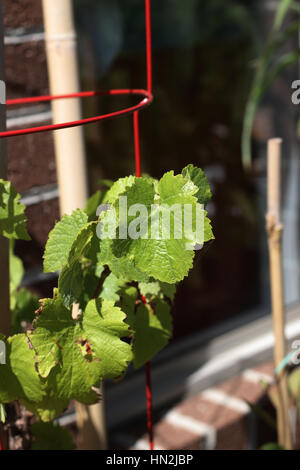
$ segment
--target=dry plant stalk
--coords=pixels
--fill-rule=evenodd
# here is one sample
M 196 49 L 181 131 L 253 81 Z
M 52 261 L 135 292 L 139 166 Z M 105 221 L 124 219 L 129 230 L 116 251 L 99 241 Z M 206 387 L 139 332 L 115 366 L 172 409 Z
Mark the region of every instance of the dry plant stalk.
M 283 226 L 280 221 L 280 185 L 281 139 L 270 139 L 268 142 L 268 212 L 266 216 L 266 226 L 268 238 L 270 265 L 270 274 L 274 339 L 274 362 L 277 367 L 286 355 L 285 318 L 282 265 L 282 240 Z M 277 409 L 277 415 L 278 437 L 279 444 L 288 449 L 292 449 L 292 438 L 290 421 L 289 416 L 289 397 L 287 375 L 285 368 L 278 374 L 277 379 L 279 398 L 279 405 Z

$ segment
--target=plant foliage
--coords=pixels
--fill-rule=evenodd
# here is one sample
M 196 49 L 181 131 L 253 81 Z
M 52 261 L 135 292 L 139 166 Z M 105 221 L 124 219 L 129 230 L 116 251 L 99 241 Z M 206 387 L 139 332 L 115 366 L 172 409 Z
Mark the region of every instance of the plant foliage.
M 76 209 L 71 215 L 65 215 L 55 226 L 49 236 L 44 255 L 44 271 L 49 272 L 59 271 L 58 288 L 54 290 L 53 298 L 40 300 L 39 304 L 24 288 L 19 288 L 23 275 L 23 263 L 11 252 L 11 307 L 16 320 L 13 335 L 5 339 L 6 349 L 6 364 L 0 367 L 0 403 L 4 404 L 18 400 L 43 421 L 48 422 L 60 415 L 73 399 L 85 404 L 93 404 L 99 400 L 98 388 L 102 379 L 121 379 L 132 361 L 136 369 L 150 360 L 167 345 L 172 335 L 171 305 L 175 297 L 177 283 L 182 281 L 192 267 L 195 256 L 193 248 L 213 238 L 211 226 L 204 207 L 212 197 L 204 172 L 190 164 L 177 176 L 172 171 L 165 174 L 159 181 L 149 177 L 136 178 L 132 176 L 121 179 L 114 183 L 106 182 L 104 191 L 99 191 L 88 201 L 85 210 Z M 149 216 L 140 221 L 140 235 L 137 239 L 105 238 L 99 237 L 98 229 L 110 225 L 112 210 L 121 215 L 119 196 L 126 196 L 128 205 L 141 204 L 157 216 L 175 205 L 182 207 L 188 203 L 192 209 L 192 228 L 183 232 L 179 240 L 173 229 L 178 222 L 176 213 L 171 211 L 171 229 L 169 238 L 165 239 L 161 236 L 166 228 L 164 224 L 158 224 L 158 234 L 156 238 L 142 236 L 152 228 Z M 3 181 L 0 185 L 0 233 L 9 238 L 29 238 L 26 230 L 24 208 L 18 201 L 19 197 L 10 184 Z M 36 428 L 42 435 L 34 444 L 34 448 L 46 447 L 42 423 L 37 423 Z M 197 213 L 202 215 L 204 229 L 201 236 L 193 229 Z M 120 215 L 115 228 L 118 235 L 125 229 Z M 97 205 L 107 203 L 100 215 L 96 215 Z M 50 434 L 55 437 L 58 429 L 49 424 Z M 133 216 L 129 215 L 127 224 L 136 223 Z M 28 321 L 26 331 L 22 327 L 24 320 Z

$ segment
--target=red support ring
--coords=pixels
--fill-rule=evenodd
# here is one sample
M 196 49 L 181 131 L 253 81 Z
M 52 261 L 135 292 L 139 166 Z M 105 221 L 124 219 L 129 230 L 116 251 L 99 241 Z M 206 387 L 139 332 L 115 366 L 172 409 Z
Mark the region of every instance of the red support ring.
M 77 98 L 83 98 L 109 95 L 113 96 L 120 95 L 139 95 L 144 97 L 138 104 L 115 112 L 65 123 L 55 124 L 30 128 L 0 132 L 0 138 L 10 137 L 36 133 L 64 129 L 90 124 L 97 122 L 123 116 L 132 114 L 145 108 L 151 104 L 153 100 L 153 96 L 151 92 L 141 89 L 113 89 L 115 90 L 101 91 L 92 91 L 75 93 L 60 95 L 48 95 L 42 96 L 7 100 L 6 105 L 8 106 L 37 103 L 54 101 L 55 100 Z

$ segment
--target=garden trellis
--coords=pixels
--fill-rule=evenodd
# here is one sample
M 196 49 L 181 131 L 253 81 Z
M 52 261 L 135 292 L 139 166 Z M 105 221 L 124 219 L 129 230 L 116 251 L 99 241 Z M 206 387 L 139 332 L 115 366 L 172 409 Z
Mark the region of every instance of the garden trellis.
M 143 109 L 150 105 L 153 100 L 152 89 L 152 52 L 151 29 L 151 0 L 145 0 L 146 45 L 147 89 L 115 89 L 104 91 L 92 91 L 75 93 L 58 95 L 51 95 L 7 100 L 7 106 L 22 105 L 46 102 L 50 102 L 56 100 L 76 98 L 88 98 L 107 95 L 126 95 L 141 96 L 142 100 L 137 104 L 115 112 L 74 121 L 30 128 L 0 132 L 0 139 L 11 137 L 70 128 L 94 123 L 110 119 L 129 115 L 133 115 L 134 142 L 134 148 L 136 176 L 141 177 L 140 150 L 139 112 Z M 146 387 L 147 409 L 147 422 L 149 438 L 149 444 L 151 451 L 153 448 L 152 415 L 152 400 L 150 363 L 146 363 Z M 146 302 L 145 296 L 142 301 Z

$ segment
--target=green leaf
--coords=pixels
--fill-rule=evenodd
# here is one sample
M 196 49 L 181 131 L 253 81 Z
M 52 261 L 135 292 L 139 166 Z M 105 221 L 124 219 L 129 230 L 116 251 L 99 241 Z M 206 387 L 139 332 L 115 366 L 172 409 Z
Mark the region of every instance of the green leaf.
M 71 247 L 66 265 L 60 273 L 58 284 L 60 294 L 66 307 L 71 309 L 73 303 L 79 303 L 81 308 L 84 308 L 93 295 L 101 275 L 102 271 L 97 263 L 97 256 L 99 248 L 99 241 L 95 234 L 96 223 L 92 222 L 84 226 L 79 232 Z
M 20 196 L 10 182 L 0 179 L 0 234 L 9 239 L 17 239 L 30 240 L 26 227 L 27 219 L 25 215 L 25 206 L 19 202 Z
M 275 31 L 279 31 L 281 27 L 285 17 L 287 13 L 293 2 L 293 0 L 281 0 L 281 1 L 278 7 L 277 6 L 277 10 L 273 27 L 274 32 Z
M 51 400 L 67 402 L 72 399 L 88 404 L 95 403 L 98 399 L 98 395 L 92 388 L 99 386 L 100 380 L 109 377 L 113 378 L 122 375 L 125 371 L 132 356 L 130 346 L 119 338 L 128 335 L 128 325 L 124 324 L 125 314 L 111 302 L 104 301 L 98 299 L 89 303 L 81 318 L 73 319 L 71 312 L 64 307 L 61 298 L 52 300 L 48 299 L 44 302 L 43 311 L 34 324 L 35 330 L 29 335 L 29 339 L 35 352 L 36 366 L 41 377 L 46 378 Z
M 105 203 L 114 204 L 117 200 L 121 194 L 123 194 L 125 190 L 133 185 L 135 180 L 135 177 L 131 175 L 127 177 L 121 178 L 115 182 L 106 194 L 103 202 Z
M 5 424 L 6 420 L 6 414 L 4 405 L 0 403 L 0 422 L 4 424 Z
M 13 253 L 13 249 L 12 240 L 10 242 L 9 259 L 10 281 L 10 308 L 12 311 L 15 309 L 17 300 L 17 291 L 20 285 L 24 275 L 24 269 L 23 265 L 22 260 Z
M 137 269 L 151 277 L 171 284 L 182 280 L 193 266 L 194 251 L 186 247 L 193 246 L 198 243 L 200 244 L 213 238 L 210 223 L 194 195 L 198 193 L 198 188 L 193 182 L 181 175 L 174 176 L 173 171 L 165 174 L 158 184 L 158 193 L 156 193 L 153 182 L 145 178 L 136 178 L 134 183 L 123 194 L 127 199 L 128 208 L 136 204 L 142 204 L 146 209 L 146 215 L 142 215 L 140 238 L 117 239 L 112 241 L 112 249 L 114 257 L 125 262 L 129 262 Z M 187 231 L 183 227 L 183 217 L 169 210 L 176 203 L 182 214 L 185 203 L 193 209 L 193 225 Z M 198 234 L 194 233 L 195 214 L 198 203 L 199 212 L 203 213 L 204 225 L 204 237 L 200 239 Z M 164 215 L 163 221 L 158 228 L 158 234 L 153 234 L 151 219 L 159 218 L 160 212 Z M 117 271 L 110 261 L 109 256 L 107 261 L 111 270 L 117 275 Z M 179 238 L 175 232 L 175 226 L 182 229 L 182 234 Z M 135 217 L 128 217 L 129 231 L 132 222 L 136 223 Z M 105 226 L 107 213 L 106 212 L 101 220 Z M 116 208 L 118 213 L 119 208 L 117 204 Z M 165 237 L 164 231 L 168 231 Z
M 44 257 L 44 272 L 54 272 L 60 270 L 67 262 L 70 250 L 80 230 L 87 224 L 88 218 L 87 214 L 78 209 L 73 211 L 72 215 L 66 215 L 62 217 L 61 221 L 58 222 L 50 233 L 46 246 Z
M 91 221 L 96 219 L 97 218 L 96 214 L 98 206 L 103 202 L 103 199 L 105 195 L 105 193 L 99 190 L 96 193 L 89 198 L 84 209 L 85 212 L 88 216 L 88 220 Z
M 162 301 L 156 301 L 154 305 L 153 309 L 148 305 L 140 304 L 137 309 L 134 325 L 134 338 L 133 343 L 134 365 L 137 369 L 150 360 L 167 345 L 172 335 L 172 318 L 170 314 L 170 308 L 168 304 Z
M 84 293 L 84 274 L 79 260 L 75 260 L 74 262 L 64 268 L 60 274 L 58 284 L 59 291 L 61 295 L 64 305 L 69 309 L 71 309 L 74 303 L 79 303 L 81 307 L 83 305 L 80 301 Z
M 107 265 L 112 272 L 113 272 L 115 276 L 124 281 L 136 281 L 147 282 L 149 279 L 148 275 L 144 273 L 136 267 L 135 261 L 126 257 L 118 257 L 114 255 L 113 250 L 113 241 L 108 239 L 101 241 L 101 250 L 98 256 L 98 265 Z
M 100 294 L 100 298 L 107 300 L 113 301 L 114 302 L 118 302 L 120 299 L 120 293 L 122 289 L 125 285 L 125 281 L 123 281 L 118 278 L 112 273 L 110 273 L 106 278 L 103 283 L 102 289 Z
M 261 450 L 288 450 L 286 449 L 282 446 L 277 443 L 270 443 L 263 445 L 261 448 Z
M 190 164 L 182 170 L 182 175 L 186 178 L 190 179 L 197 187 L 199 191 L 195 195 L 197 198 L 199 203 L 205 205 L 210 201 L 212 196 L 210 188 L 209 183 L 204 173 L 201 169 L 194 166 L 194 165 Z
M 52 423 L 48 423 L 36 422 L 31 427 L 31 433 L 33 437 L 34 441 L 32 445 L 32 450 L 71 450 L 76 449 L 72 439 L 70 432 L 66 429 L 57 424 Z
M 128 336 L 129 332 L 128 325 L 124 322 L 126 315 L 122 312 L 120 308 L 114 306 L 114 303 L 106 300 L 98 299 L 90 301 L 83 316 L 82 324 L 83 328 L 91 342 L 92 348 L 96 356 L 100 359 L 101 365 L 101 379 L 108 378 L 115 378 L 121 376 L 127 368 L 129 363 L 132 359 L 132 352 L 130 346 L 125 342 L 120 340 L 120 338 Z
M 138 285 L 141 293 L 147 300 L 151 300 L 154 297 L 158 297 L 162 299 L 165 297 L 172 301 L 173 301 L 175 296 L 176 290 L 176 285 L 172 284 L 169 284 L 157 281 L 153 281 L 151 282 L 143 283 L 139 283 Z
M 242 136 L 242 158 L 244 167 L 249 167 L 252 161 L 251 150 L 251 135 L 256 112 L 263 95 L 281 70 L 284 70 L 287 66 L 293 62 L 290 54 L 284 56 L 282 65 L 278 63 L 268 75 L 268 71 L 278 51 L 293 35 L 298 34 L 300 23 L 299 21 L 292 23 L 282 32 L 279 31 L 284 14 L 287 2 L 283 0 L 280 7 L 273 29 L 267 41 L 260 58 L 259 58 L 255 72 L 252 85 L 247 102 L 244 117 Z M 297 54 L 294 54 L 294 60 L 297 60 Z
M 9 403 L 15 400 L 19 400 L 23 403 L 30 402 L 34 403 L 39 402 L 43 399 L 44 393 L 42 383 L 35 369 L 34 352 L 30 347 L 24 334 L 18 334 L 7 339 L 6 346 L 6 364 L 0 366 L 0 403 Z
M 121 309 L 125 314 L 126 312 L 126 323 L 130 326 L 131 330 L 133 330 L 135 321 L 135 317 L 136 303 L 138 299 L 138 291 L 136 287 L 131 286 L 127 286 L 122 289 L 120 293 L 120 305 Z
M 17 289 L 20 285 L 22 281 L 24 274 L 24 268 L 22 260 L 18 257 L 12 252 L 10 252 L 9 265 L 10 263 L 10 274 L 11 292 L 12 292 Z

